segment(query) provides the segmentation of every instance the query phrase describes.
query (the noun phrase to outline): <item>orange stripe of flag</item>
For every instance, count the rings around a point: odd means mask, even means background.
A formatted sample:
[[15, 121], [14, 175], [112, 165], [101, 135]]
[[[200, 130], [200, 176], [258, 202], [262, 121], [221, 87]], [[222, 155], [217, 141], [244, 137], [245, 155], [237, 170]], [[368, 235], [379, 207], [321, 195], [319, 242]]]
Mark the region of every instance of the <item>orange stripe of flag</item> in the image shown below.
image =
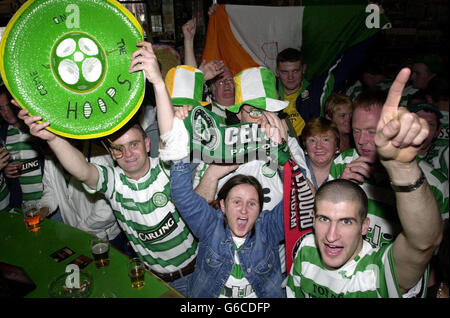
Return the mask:
[[229, 20], [225, 5], [219, 5], [216, 12], [209, 18], [207, 34], [202, 60], [208, 62], [212, 60], [224, 60], [225, 65], [229, 67], [234, 75], [243, 70], [250, 67], [255, 67], [259, 66], [235, 38], [230, 27]]

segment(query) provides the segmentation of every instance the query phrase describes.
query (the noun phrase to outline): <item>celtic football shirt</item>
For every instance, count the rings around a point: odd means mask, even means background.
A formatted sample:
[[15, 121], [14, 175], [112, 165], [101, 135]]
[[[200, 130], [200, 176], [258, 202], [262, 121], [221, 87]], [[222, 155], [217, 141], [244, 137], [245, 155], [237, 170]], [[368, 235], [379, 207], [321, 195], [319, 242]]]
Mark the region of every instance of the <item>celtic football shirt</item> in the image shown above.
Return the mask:
[[17, 151], [20, 153], [20, 157], [18, 161], [22, 162], [22, 169], [19, 178], [18, 178], [22, 192], [22, 201], [35, 201], [40, 199], [43, 193], [42, 176], [42, 168], [38, 152], [33, 147], [33, 145], [36, 141], [35, 137], [23, 132], [14, 126], [9, 124], [6, 140], [6, 148], [11, 153]]
[[374, 248], [364, 240], [362, 248], [358, 255], [338, 269], [328, 270], [322, 264], [319, 250], [316, 246], [313, 234], [308, 234], [303, 240], [297, 253], [287, 281], [286, 291], [287, 297], [308, 298], [316, 297], [321, 298], [395, 298], [424, 297], [425, 295], [429, 272], [428, 267], [418, 283], [406, 293], [402, 294], [398, 285], [392, 250], [392, 244], [386, 245], [380, 248]]
[[[170, 199], [170, 183], [168, 166], [164, 166], [164, 163], [157, 158], [150, 158], [150, 170], [138, 180], [129, 179], [120, 167], [95, 165], [99, 173], [99, 177], [97, 185], [97, 191], [104, 193], [105, 197], [109, 200], [114, 213], [120, 225], [138, 256], [142, 259], [154, 270], [160, 273], [166, 273], [173, 272], [188, 265], [197, 255], [197, 242]], [[85, 185], [88, 192], [96, 192]]]
[[233, 237], [235, 251], [234, 256], [234, 264], [230, 275], [225, 285], [220, 294], [219, 298], [257, 298], [256, 294], [251, 285], [249, 281], [246, 279], [242, 270], [237, 252], [244, 243], [246, 238]]
[[[377, 177], [371, 176], [371, 178], [366, 180], [360, 185], [368, 197], [368, 216], [370, 220], [370, 224], [369, 231], [365, 239], [374, 246], [379, 247], [392, 242], [401, 230], [401, 226], [397, 214], [395, 194], [391, 187], [387, 174]], [[448, 181], [437, 171], [433, 171], [432, 167], [423, 160], [419, 160], [419, 165], [423, 172], [438, 203], [441, 213], [442, 218], [448, 218], [449, 199], [448, 188]], [[343, 172], [347, 164], [359, 158], [356, 149], [352, 148], [344, 151], [335, 159], [330, 169], [329, 180], [338, 179]]]

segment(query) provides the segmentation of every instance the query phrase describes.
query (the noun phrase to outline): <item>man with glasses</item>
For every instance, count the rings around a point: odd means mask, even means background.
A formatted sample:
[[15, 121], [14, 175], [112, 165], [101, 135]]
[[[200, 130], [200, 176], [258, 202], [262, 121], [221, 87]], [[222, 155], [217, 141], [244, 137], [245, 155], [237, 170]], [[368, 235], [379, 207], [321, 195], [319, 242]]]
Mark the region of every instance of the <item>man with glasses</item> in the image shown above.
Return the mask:
[[[139, 124], [132, 120], [117, 132], [107, 137], [107, 147], [110, 151], [113, 159], [117, 162], [117, 167], [88, 163], [83, 155], [66, 140], [44, 129], [51, 123], [46, 122], [41, 124], [36, 123], [42, 116], [27, 116], [28, 111], [24, 110], [19, 114], [30, 128], [31, 133], [47, 141], [50, 147], [54, 151], [60, 162], [67, 171], [81, 181], [88, 192], [100, 192], [105, 194], [119, 223], [137, 254], [155, 274], [185, 295], [187, 284], [187, 276], [193, 272], [197, 253], [197, 242], [180, 216], [170, 198], [170, 166], [166, 166], [159, 158], [151, 158], [147, 155], [150, 150], [150, 139]], [[144, 71], [147, 79], [154, 87], [159, 130], [162, 136], [172, 129], [173, 109], [151, 43], [142, 42], [137, 44], [140, 48], [133, 53], [129, 72]]]
[[225, 118], [226, 116], [226, 108], [234, 104], [235, 100], [235, 88], [232, 71], [228, 67], [224, 66], [223, 68], [223, 72], [211, 80], [211, 86], [210, 84], [211, 94], [211, 103], [212, 111], [217, 114]]
[[[225, 119], [226, 117], [226, 108], [234, 104], [235, 92], [233, 76], [232, 72], [227, 66], [223, 66], [223, 72], [210, 80], [209, 93], [209, 100], [211, 104], [207, 106], [211, 111]], [[196, 18], [192, 18], [184, 24], [182, 28], [184, 37], [184, 64], [197, 68], [202, 69], [202, 65], [198, 66], [197, 64], [196, 57], [194, 50], [194, 39], [196, 31]], [[217, 8], [217, 5], [213, 5], [209, 8], [208, 15], [212, 16]]]

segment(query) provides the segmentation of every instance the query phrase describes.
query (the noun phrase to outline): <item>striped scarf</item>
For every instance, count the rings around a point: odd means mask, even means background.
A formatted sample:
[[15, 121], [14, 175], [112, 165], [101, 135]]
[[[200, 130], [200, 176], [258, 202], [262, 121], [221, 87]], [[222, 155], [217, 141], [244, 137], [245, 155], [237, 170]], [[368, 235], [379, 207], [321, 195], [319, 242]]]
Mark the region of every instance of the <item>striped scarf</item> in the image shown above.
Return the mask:
[[281, 144], [276, 143], [270, 140], [257, 124], [247, 123], [243, 123], [232, 125], [222, 125], [224, 119], [202, 106], [196, 106], [192, 110], [187, 118], [184, 119], [185, 126], [190, 136], [190, 141], [191, 162], [220, 163], [245, 163], [254, 160], [270, 161], [277, 169], [278, 164], [282, 165], [290, 158], [287, 142], [283, 140]]
[[284, 171], [284, 194], [283, 201], [285, 238], [286, 250], [286, 272], [289, 273], [295, 255], [303, 237], [312, 231], [314, 217], [313, 212], [314, 196], [308, 183], [299, 166], [292, 160], [285, 162]]

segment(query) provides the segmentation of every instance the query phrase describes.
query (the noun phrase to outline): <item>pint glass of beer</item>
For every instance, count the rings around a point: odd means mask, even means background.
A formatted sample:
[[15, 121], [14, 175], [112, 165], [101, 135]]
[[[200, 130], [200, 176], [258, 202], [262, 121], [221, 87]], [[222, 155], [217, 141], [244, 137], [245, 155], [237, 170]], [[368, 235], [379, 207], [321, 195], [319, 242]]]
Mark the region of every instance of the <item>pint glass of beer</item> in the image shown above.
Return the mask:
[[103, 268], [109, 265], [109, 248], [110, 248], [108, 236], [105, 230], [95, 234], [96, 236], [90, 239], [91, 251], [97, 268]]
[[128, 266], [128, 274], [131, 280], [132, 288], [140, 289], [140, 288], [144, 287], [145, 283], [145, 266], [143, 261], [138, 258], [134, 258], [129, 261]]
[[14, 151], [10, 151], [10, 159], [11, 163], [15, 166], [17, 170], [17, 174], [20, 175], [22, 169], [23, 163], [21, 159], [21, 155], [20, 151], [16, 150]]
[[41, 223], [38, 206], [33, 204], [27, 203], [22, 204], [22, 209], [24, 216], [25, 225], [27, 230], [31, 232], [37, 232], [39, 231], [41, 227]]

